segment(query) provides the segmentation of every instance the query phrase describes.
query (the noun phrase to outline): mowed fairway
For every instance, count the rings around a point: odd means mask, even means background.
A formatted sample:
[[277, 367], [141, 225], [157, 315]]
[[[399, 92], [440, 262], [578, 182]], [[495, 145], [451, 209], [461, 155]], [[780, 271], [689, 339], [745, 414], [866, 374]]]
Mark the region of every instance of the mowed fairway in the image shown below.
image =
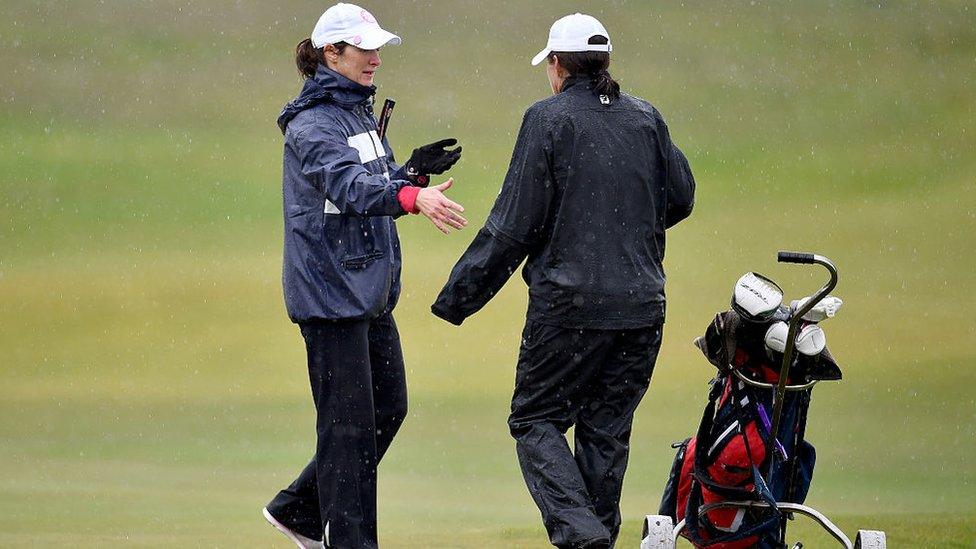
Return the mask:
[[[501, 183], [523, 110], [549, 90], [542, 68], [529, 66], [553, 19], [577, 10], [598, 16], [614, 36], [613, 72], [626, 90], [651, 101], [663, 112], [699, 179], [697, 212], [668, 235], [669, 298], [665, 342], [650, 391], [637, 415], [623, 503], [624, 530], [619, 547], [637, 547], [641, 516], [655, 512], [673, 453], [668, 443], [691, 435], [698, 423], [712, 369], [689, 343], [728, 302], [733, 280], [750, 269], [772, 276], [796, 299], [818, 288], [819, 271], [774, 263], [777, 249], [816, 251], [834, 259], [840, 269], [841, 314], [824, 325], [831, 349], [845, 369], [845, 381], [816, 389], [807, 434], [820, 454], [809, 501], [851, 534], [859, 528], [885, 529], [892, 547], [976, 547], [976, 392], [973, 251], [976, 246], [976, 9], [968, 2], [903, 3], [617, 2], [374, 2], [366, 6], [405, 43], [382, 51], [378, 96], [398, 99], [390, 137], [402, 161], [415, 146], [452, 135], [465, 145], [452, 196], [465, 205], [472, 228], [446, 237], [417, 216], [400, 220], [405, 288], [397, 309], [410, 385], [410, 415], [380, 470], [380, 534], [383, 547], [546, 547], [545, 535], [519, 473], [505, 420], [526, 299], [518, 275], [481, 313], [457, 329], [427, 313], [451, 267], [483, 221]], [[281, 229], [279, 108], [301, 87], [289, 54], [327, 4], [319, 2], [94, 2], [46, 3], [7, 1], [0, 25], [0, 432], [0, 546], [289, 546], [264, 520], [259, 510], [311, 457], [315, 427], [300, 335], [284, 314], [280, 284]], [[801, 518], [790, 530], [809, 547], [832, 547], [829, 538]]]

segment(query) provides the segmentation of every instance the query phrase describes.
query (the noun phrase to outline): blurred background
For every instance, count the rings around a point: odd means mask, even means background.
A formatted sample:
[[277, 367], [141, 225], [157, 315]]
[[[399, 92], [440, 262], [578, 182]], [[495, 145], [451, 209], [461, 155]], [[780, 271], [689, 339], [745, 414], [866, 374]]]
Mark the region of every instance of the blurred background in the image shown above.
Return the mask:
[[[389, 136], [401, 160], [417, 145], [453, 135], [465, 146], [451, 195], [466, 206], [471, 228], [445, 237], [420, 217], [399, 221], [405, 258], [404, 292], [397, 310], [408, 370], [411, 413], [380, 470], [380, 534], [383, 547], [546, 547], [546, 536], [520, 476], [506, 422], [526, 292], [518, 275], [481, 313], [457, 329], [429, 315], [429, 305], [486, 215], [500, 186], [524, 109], [549, 94], [544, 68], [529, 65], [555, 19], [577, 10], [597, 16], [609, 30], [614, 44], [611, 72], [629, 92], [660, 108], [699, 181], [696, 211], [668, 234], [668, 316], [663, 347], [651, 387], [637, 415], [623, 502], [625, 525], [619, 547], [637, 547], [642, 515], [656, 512], [673, 453], [668, 443], [690, 436], [697, 426], [713, 369], [690, 343], [727, 304], [735, 278], [752, 269], [776, 279], [793, 300], [820, 287], [820, 270], [775, 264], [779, 248], [819, 252], [837, 262], [845, 307], [823, 327], [846, 379], [816, 389], [807, 434], [820, 454], [809, 501], [847, 530], [885, 529], [894, 547], [976, 547], [976, 387], [973, 254], [976, 241], [976, 8], [969, 1], [677, 2], [442, 1], [366, 2], [383, 26], [403, 36], [403, 46], [383, 48], [378, 97], [398, 100]], [[330, 2], [4, 1], [0, 29], [0, 486], [0, 546], [71, 545], [208, 546], [289, 546], [261, 517], [260, 508], [298, 472], [313, 452], [314, 419], [300, 334], [285, 316], [281, 290], [281, 136], [274, 122], [281, 107], [301, 89], [292, 53]], [[802, 519], [790, 530], [809, 547], [831, 547], [828, 537]]]

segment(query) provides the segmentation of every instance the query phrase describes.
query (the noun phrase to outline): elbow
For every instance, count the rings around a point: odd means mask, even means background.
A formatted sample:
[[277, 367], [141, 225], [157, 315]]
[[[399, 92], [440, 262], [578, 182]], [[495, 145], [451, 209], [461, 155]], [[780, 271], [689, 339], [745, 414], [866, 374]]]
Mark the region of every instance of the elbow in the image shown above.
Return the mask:
[[[334, 198], [327, 195], [326, 200], [326, 213], [330, 213], [361, 217], [369, 215], [368, 208], [363, 202], [352, 199], [342, 194], [338, 194]], [[333, 205], [334, 210], [330, 211], [329, 204]]]
[[671, 228], [690, 216], [694, 207], [694, 201], [681, 205], [675, 205], [668, 209], [666, 216], [666, 228]]

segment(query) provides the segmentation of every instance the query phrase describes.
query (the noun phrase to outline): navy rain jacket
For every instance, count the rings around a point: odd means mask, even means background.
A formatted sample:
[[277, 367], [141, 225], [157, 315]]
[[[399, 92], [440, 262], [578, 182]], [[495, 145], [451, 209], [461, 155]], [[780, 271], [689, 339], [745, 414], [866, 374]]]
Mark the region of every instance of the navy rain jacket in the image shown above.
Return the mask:
[[663, 321], [665, 309], [664, 275], [665, 231], [690, 215], [694, 202], [695, 182], [685, 156], [672, 142], [663, 117], [650, 103], [624, 93], [616, 100], [596, 96], [588, 79], [568, 78], [560, 93], [536, 103], [525, 113], [508, 172], [488, 220], [456, 265], [432, 308], [434, 314], [456, 325], [485, 305], [527, 257], [522, 275], [529, 288], [528, 320], [567, 328], [588, 329], [627, 329], [648, 326]]
[[409, 184], [405, 173], [394, 161], [388, 141], [379, 139], [372, 106], [375, 87], [366, 87], [352, 81], [320, 64], [316, 74], [307, 80], [299, 96], [285, 106], [277, 121], [284, 137], [283, 180], [284, 226], [283, 288], [288, 315], [295, 323], [318, 319], [370, 319], [392, 310], [399, 296], [401, 263], [400, 246], [393, 218], [406, 214], [396, 197], [400, 189]]

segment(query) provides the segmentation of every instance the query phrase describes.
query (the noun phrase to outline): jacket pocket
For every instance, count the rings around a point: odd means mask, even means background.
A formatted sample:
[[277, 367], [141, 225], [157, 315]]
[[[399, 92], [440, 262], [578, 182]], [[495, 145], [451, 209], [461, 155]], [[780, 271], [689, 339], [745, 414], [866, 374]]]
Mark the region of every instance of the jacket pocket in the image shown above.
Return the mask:
[[385, 256], [384, 252], [375, 251], [377, 252], [372, 252], [362, 255], [344, 258], [342, 262], [343, 267], [349, 270], [359, 270], [363, 269], [371, 263]]

